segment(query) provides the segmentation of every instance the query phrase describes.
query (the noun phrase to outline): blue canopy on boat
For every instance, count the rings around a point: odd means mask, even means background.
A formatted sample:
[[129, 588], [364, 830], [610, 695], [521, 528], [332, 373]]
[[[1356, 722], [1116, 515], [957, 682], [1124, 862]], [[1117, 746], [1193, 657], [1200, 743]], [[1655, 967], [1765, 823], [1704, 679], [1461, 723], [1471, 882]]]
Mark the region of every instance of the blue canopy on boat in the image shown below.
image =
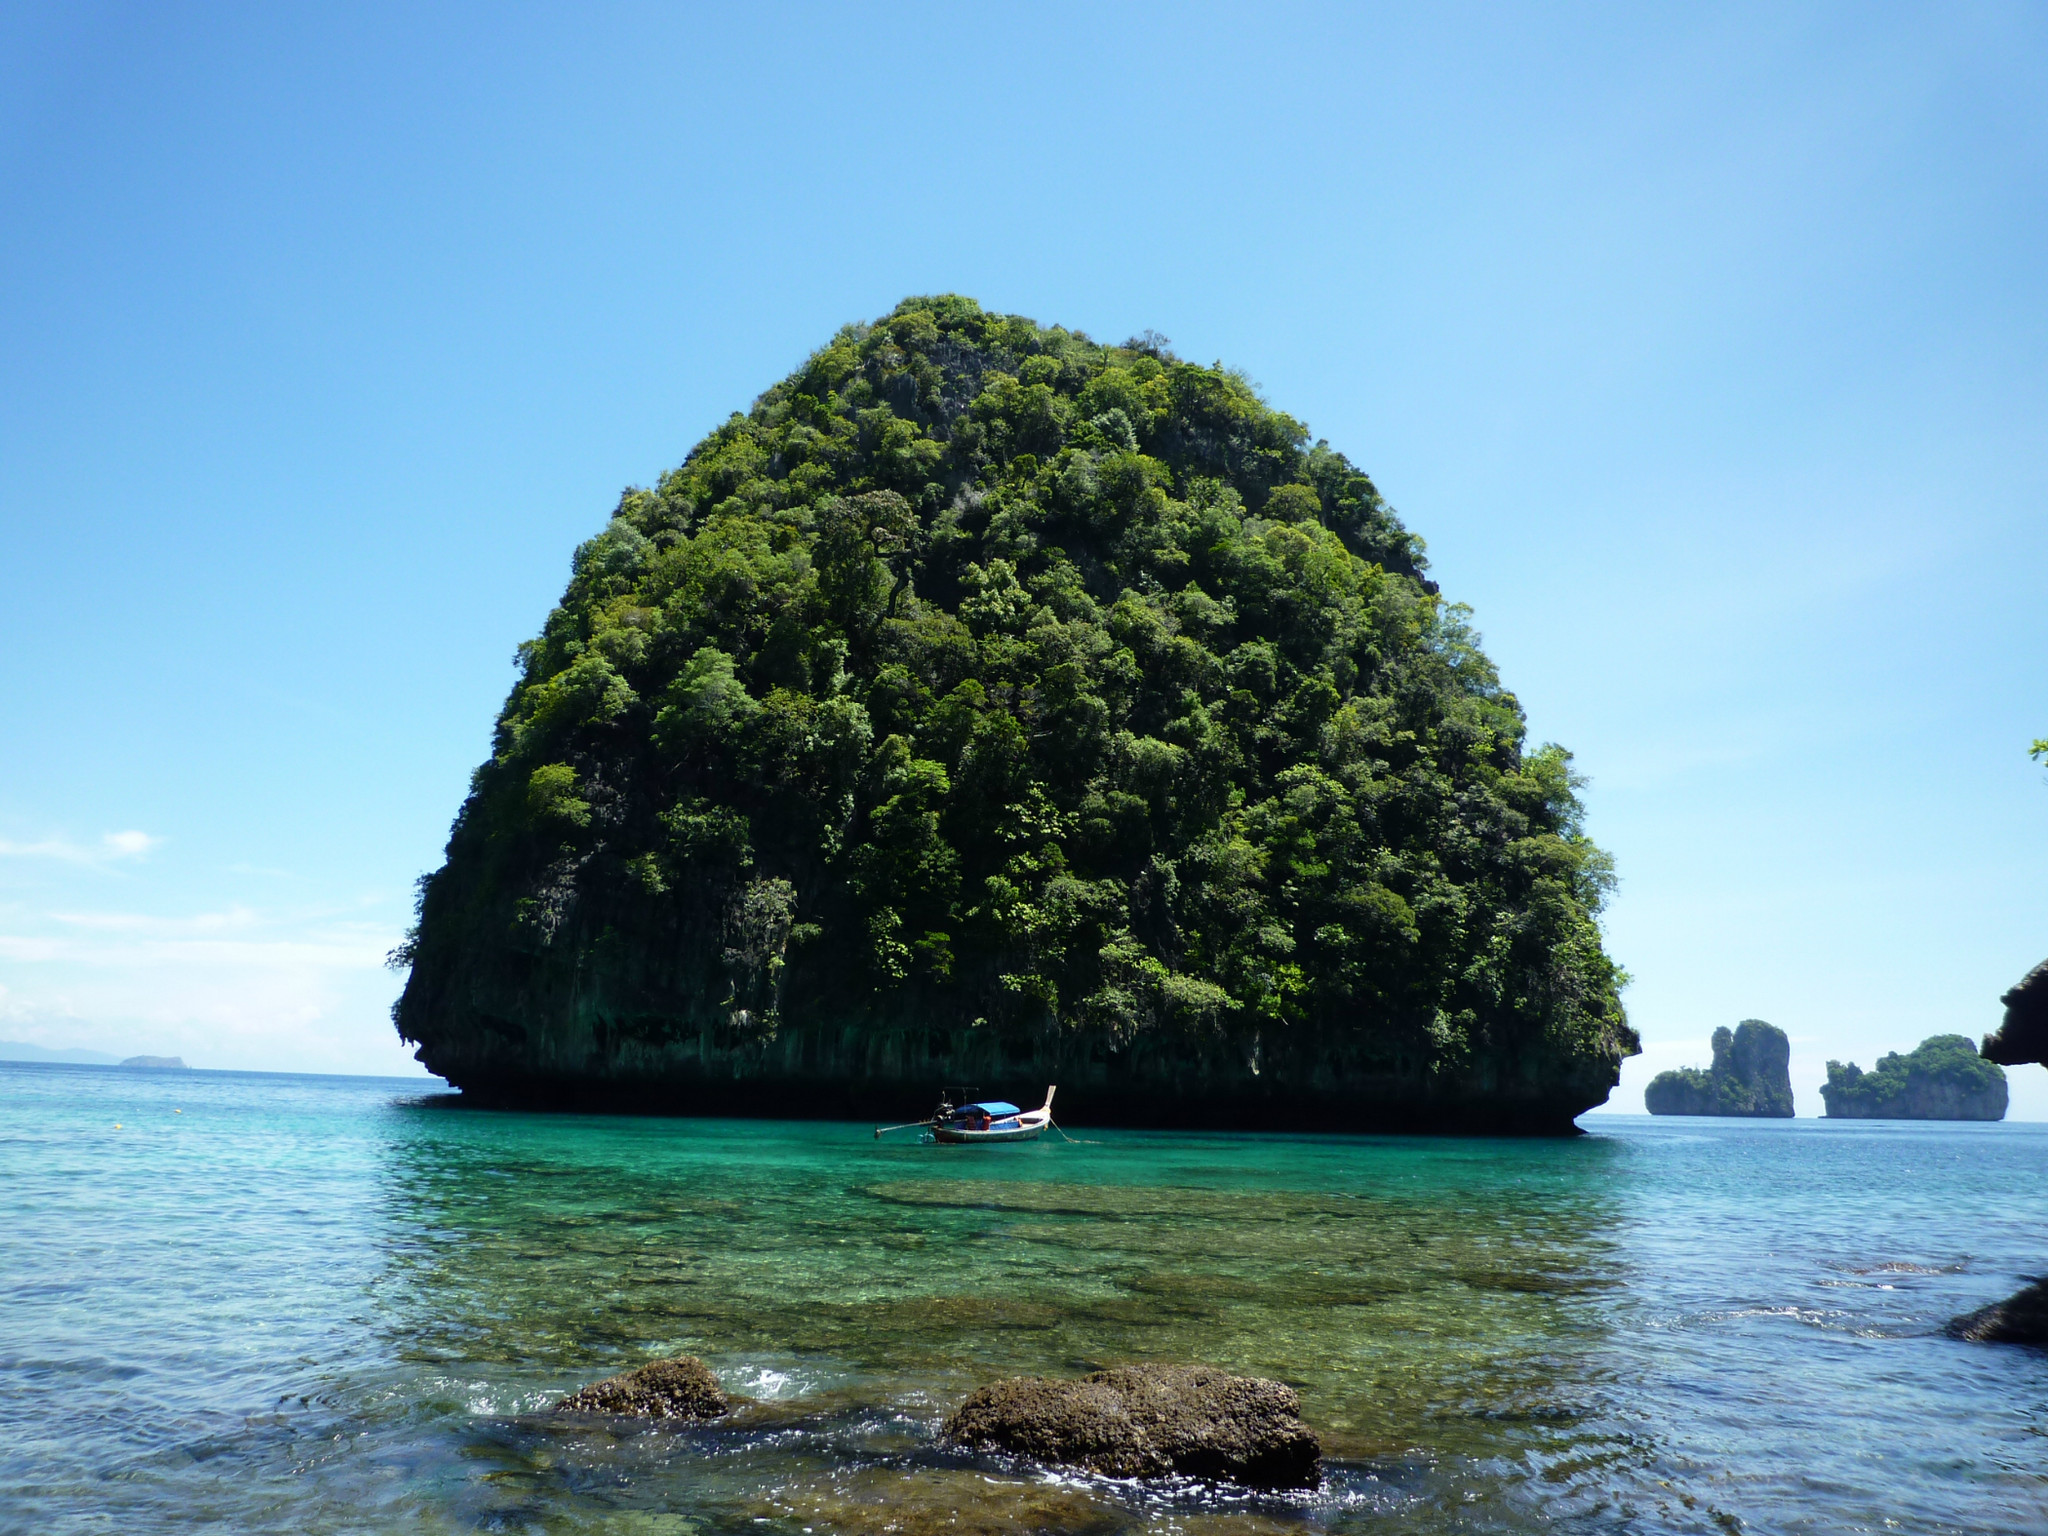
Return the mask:
[[1019, 1108], [1013, 1104], [1001, 1101], [990, 1101], [960, 1106], [955, 1114], [977, 1109], [987, 1113], [993, 1120], [1021, 1114]]

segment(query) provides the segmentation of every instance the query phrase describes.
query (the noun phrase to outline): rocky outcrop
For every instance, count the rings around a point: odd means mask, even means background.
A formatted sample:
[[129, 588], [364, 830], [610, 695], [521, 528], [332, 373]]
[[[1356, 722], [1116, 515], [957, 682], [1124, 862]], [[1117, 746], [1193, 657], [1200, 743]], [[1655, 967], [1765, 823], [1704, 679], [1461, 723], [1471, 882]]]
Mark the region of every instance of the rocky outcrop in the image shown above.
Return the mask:
[[1280, 1382], [1232, 1375], [1199, 1365], [1135, 1365], [1103, 1371], [1075, 1380], [1020, 1378], [993, 1383], [972, 1394], [943, 1426], [942, 1441], [964, 1448], [1002, 1452], [1115, 1477], [1146, 1477], [1173, 1474], [1266, 1487], [1313, 1487], [1320, 1479], [1320, 1442], [1300, 1420], [1297, 1394]]
[[684, 1356], [660, 1360], [589, 1386], [559, 1400], [554, 1411], [672, 1420], [699, 1420], [723, 1416], [732, 1406], [714, 1374], [696, 1357]]
[[1942, 1035], [1928, 1038], [1910, 1054], [1889, 1053], [1867, 1074], [1854, 1063], [1828, 1062], [1828, 1080], [1821, 1090], [1830, 1118], [1998, 1121], [2004, 1117], [2008, 1104], [2008, 1088], [2002, 1068], [1980, 1055], [1974, 1042], [1962, 1035]]
[[1981, 1053], [1986, 1060], [2006, 1066], [2048, 1062], [2048, 961], [2043, 961], [2000, 998], [2006, 1010], [2001, 1026], [1986, 1036], [1982, 1042]]
[[1725, 1027], [1717, 1028], [1712, 1038], [1713, 1060], [1710, 1069], [1678, 1069], [1658, 1074], [1645, 1089], [1646, 1108], [1652, 1115], [1690, 1115], [1785, 1118], [1795, 1113], [1789, 1075], [1789, 1041], [1784, 1032], [1762, 1020], [1743, 1020], [1732, 1033]]
[[2011, 1343], [2048, 1346], [2048, 1280], [2037, 1280], [2011, 1297], [1953, 1319], [1943, 1330], [1949, 1337], [1976, 1342]]
[[1250, 1128], [1571, 1133], [1638, 1048], [1598, 923], [1609, 861], [1588, 838], [1567, 753], [1527, 741], [1524, 715], [1459, 614], [1423, 576], [1421, 548], [1362, 473], [1226, 370], [1183, 362], [1149, 340], [1115, 347], [947, 295], [913, 298], [876, 324], [850, 327], [617, 511], [576, 553], [562, 601], [520, 653], [520, 673], [394, 963], [410, 971], [393, 1019], [424, 1065], [481, 1101], [546, 1107], [912, 1120], [948, 1082], [1022, 1097], [1055, 1082], [1076, 1121]]

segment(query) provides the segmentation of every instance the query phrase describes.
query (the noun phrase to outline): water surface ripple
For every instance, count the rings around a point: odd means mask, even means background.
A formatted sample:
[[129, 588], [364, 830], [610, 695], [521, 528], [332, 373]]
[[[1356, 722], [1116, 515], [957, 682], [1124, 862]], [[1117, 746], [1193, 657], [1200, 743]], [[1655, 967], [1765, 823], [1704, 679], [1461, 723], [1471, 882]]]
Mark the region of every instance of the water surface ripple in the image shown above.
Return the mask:
[[[1937, 1326], [2048, 1266], [2048, 1126], [1590, 1119], [1585, 1139], [1547, 1142], [1081, 1132], [1089, 1143], [953, 1149], [873, 1142], [864, 1125], [548, 1117], [467, 1111], [393, 1081], [0, 1064], [0, 1531], [334, 1532], [894, 1533], [1171, 1532], [1202, 1536], [1399, 1532], [2048, 1532], [2048, 1354], [1952, 1343]], [[1330, 1455], [1322, 1489], [1285, 1498], [1055, 1476], [937, 1447], [935, 1426], [971, 1387], [1004, 1373], [1068, 1373], [1144, 1359], [1205, 1361], [1291, 1381]], [[680, 1431], [552, 1420], [545, 1406], [576, 1385], [673, 1351], [698, 1353], [753, 1402], [725, 1421]]]

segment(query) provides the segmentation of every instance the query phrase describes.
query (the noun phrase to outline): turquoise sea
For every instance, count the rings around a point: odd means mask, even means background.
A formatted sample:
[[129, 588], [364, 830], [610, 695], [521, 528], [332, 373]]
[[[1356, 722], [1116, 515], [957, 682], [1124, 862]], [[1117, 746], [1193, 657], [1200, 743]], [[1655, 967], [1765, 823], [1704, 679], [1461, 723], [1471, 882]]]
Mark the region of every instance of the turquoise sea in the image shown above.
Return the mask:
[[[876, 1143], [866, 1125], [534, 1116], [464, 1110], [408, 1081], [0, 1064], [0, 1530], [10, 1532], [621, 1532], [821, 1536], [828, 1532], [1627, 1532], [2048, 1532], [2048, 1353], [1949, 1342], [1936, 1327], [2048, 1267], [2048, 1126], [1592, 1119], [1572, 1142], [1068, 1132], [1084, 1140], [995, 1149]], [[1143, 1359], [1197, 1359], [1293, 1382], [1330, 1455], [1323, 1489], [1287, 1498], [1092, 1481], [946, 1453], [932, 1439], [949, 1406], [985, 1379]], [[549, 1419], [549, 1402], [578, 1385], [672, 1351], [699, 1353], [756, 1405], [703, 1428], [619, 1430]]]

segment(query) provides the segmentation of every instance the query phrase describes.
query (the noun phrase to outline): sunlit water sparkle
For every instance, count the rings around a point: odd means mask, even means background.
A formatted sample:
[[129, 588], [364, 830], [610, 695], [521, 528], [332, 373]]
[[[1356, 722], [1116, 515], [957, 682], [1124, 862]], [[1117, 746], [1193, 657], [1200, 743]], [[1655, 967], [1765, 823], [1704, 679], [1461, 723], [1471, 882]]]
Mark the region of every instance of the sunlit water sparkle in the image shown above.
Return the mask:
[[[329, 1532], [948, 1533], [1615, 1532], [2048, 1532], [2048, 1353], [1953, 1343], [1938, 1324], [2048, 1268], [2048, 1126], [1589, 1120], [1586, 1138], [1540, 1142], [1084, 1132], [1090, 1143], [954, 1149], [873, 1141], [865, 1125], [527, 1116], [450, 1108], [409, 1082], [0, 1064], [0, 1531]], [[1293, 1497], [1059, 1476], [938, 1448], [937, 1423], [977, 1383], [1016, 1372], [1068, 1373], [1142, 1359], [1199, 1360], [1291, 1381], [1330, 1455], [1325, 1486]], [[673, 1351], [701, 1354], [749, 1404], [726, 1421], [679, 1430], [551, 1419], [546, 1406], [577, 1385]]]

